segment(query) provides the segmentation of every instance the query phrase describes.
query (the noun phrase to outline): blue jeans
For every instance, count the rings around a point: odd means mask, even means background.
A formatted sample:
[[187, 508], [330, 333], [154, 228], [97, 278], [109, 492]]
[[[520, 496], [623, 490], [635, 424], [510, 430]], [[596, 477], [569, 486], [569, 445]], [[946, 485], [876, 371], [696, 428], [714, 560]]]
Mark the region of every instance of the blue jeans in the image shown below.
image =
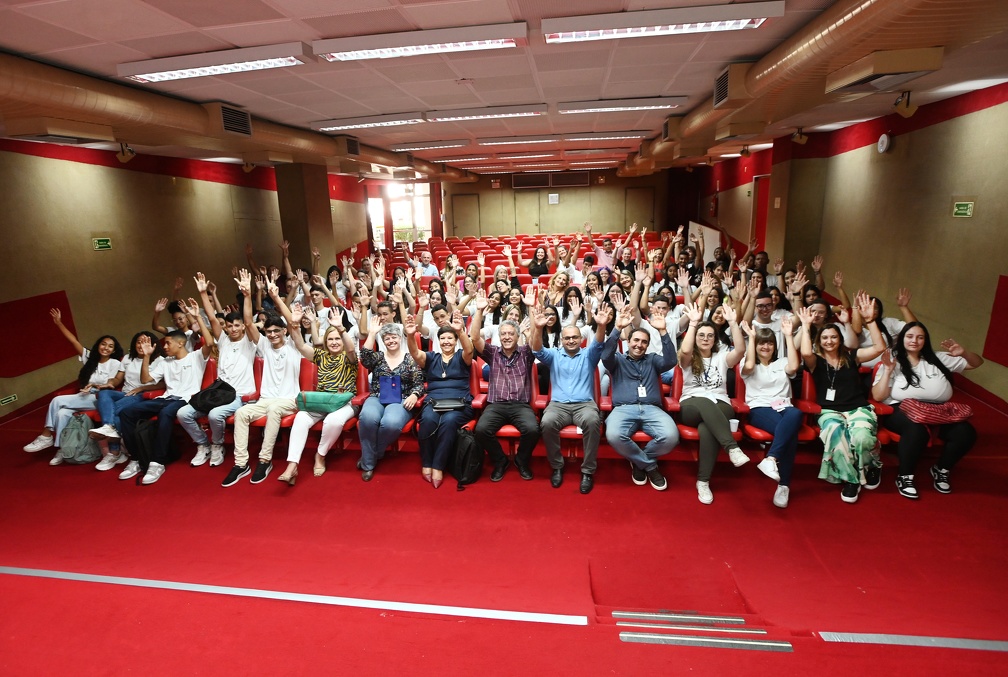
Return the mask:
[[[606, 419], [605, 424], [607, 441], [620, 455], [627, 459], [637, 468], [646, 471], [657, 468], [657, 458], [670, 452], [679, 443], [679, 431], [669, 414], [655, 405], [628, 404], [614, 407]], [[631, 438], [631, 434], [642, 431], [653, 438], [642, 450]]]
[[186, 405], [186, 401], [179, 398], [158, 398], [147, 400], [142, 400], [122, 410], [120, 417], [122, 427], [120, 431], [123, 442], [131, 453], [135, 455], [137, 448], [136, 424], [142, 419], [156, 417], [157, 421], [156, 447], [149, 460], [162, 464], [166, 464], [176, 414], [182, 407]]
[[367, 398], [362, 407], [358, 420], [358, 429], [361, 446], [361, 459], [358, 466], [363, 470], [373, 470], [378, 461], [383, 458], [386, 450], [397, 440], [406, 424], [412, 417], [412, 412], [406, 410], [400, 402], [382, 406], [377, 396]]
[[123, 391], [107, 389], [98, 390], [97, 397], [97, 408], [99, 412], [102, 424], [110, 425], [119, 430], [120, 425], [119, 420], [119, 412], [126, 407], [142, 399], [142, 394], [132, 395], [126, 395]]
[[[240, 395], [236, 396], [235, 400], [230, 404], [214, 408], [207, 414], [212, 444], [223, 444], [226, 424], [226, 419], [241, 407], [243, 403]], [[187, 404], [178, 411], [177, 420], [197, 445], [204, 445], [208, 443], [206, 433], [199, 425], [196, 419], [203, 414]]]
[[795, 407], [787, 407], [779, 412], [770, 407], [758, 407], [750, 409], [748, 416], [748, 423], [775, 436], [767, 455], [776, 459], [780, 478], [779, 484], [783, 486], [789, 486], [798, 443], [798, 433], [801, 428], [804, 417], [803, 413]]

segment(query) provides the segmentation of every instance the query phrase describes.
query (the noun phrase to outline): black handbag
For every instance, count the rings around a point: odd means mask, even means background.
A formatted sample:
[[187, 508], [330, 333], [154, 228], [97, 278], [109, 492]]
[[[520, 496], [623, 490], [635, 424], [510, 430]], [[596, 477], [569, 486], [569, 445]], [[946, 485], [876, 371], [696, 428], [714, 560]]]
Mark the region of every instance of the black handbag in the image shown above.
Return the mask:
[[432, 404], [433, 411], [440, 413], [464, 409], [468, 405], [462, 398], [441, 398], [443, 399], [434, 400]]
[[236, 397], [236, 391], [231, 385], [221, 379], [217, 379], [209, 386], [193, 395], [189, 400], [189, 404], [197, 411], [206, 413], [215, 408], [227, 405], [233, 403]]

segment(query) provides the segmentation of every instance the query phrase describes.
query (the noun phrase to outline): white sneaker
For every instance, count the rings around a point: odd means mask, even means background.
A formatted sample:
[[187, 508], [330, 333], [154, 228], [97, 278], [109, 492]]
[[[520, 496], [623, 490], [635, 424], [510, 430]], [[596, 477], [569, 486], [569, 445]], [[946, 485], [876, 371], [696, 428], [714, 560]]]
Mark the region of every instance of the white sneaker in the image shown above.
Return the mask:
[[165, 471], [165, 466], [159, 463], [154, 462], [150, 462], [148, 470], [142, 480], [142, 484], [147, 485], [155, 483], [162, 476]]
[[750, 459], [739, 447], [733, 447], [728, 450], [728, 455], [730, 460], [735, 467], [740, 467], [750, 461]]
[[789, 493], [789, 486], [778, 485], [773, 498], [773, 504], [777, 507], [782, 509], [788, 507]]
[[191, 462], [191, 467], [199, 467], [206, 463], [210, 454], [210, 449], [208, 445], [204, 444], [199, 444], [197, 447], [197, 452]]
[[121, 480], [126, 480], [135, 477], [139, 472], [139, 462], [135, 460], [131, 460], [123, 471], [119, 474], [118, 478]]
[[30, 443], [24, 446], [23, 450], [30, 453], [34, 453], [53, 446], [54, 444], [54, 438], [50, 436], [40, 435]]
[[211, 444], [210, 449], [210, 466], [215, 467], [220, 466], [224, 461], [224, 448], [222, 444]]
[[102, 459], [95, 467], [97, 471], [107, 471], [119, 464], [124, 463], [129, 459], [127, 454], [116, 452], [111, 452], [104, 455]]
[[780, 481], [780, 477], [777, 463], [775, 458], [767, 456], [757, 464], [757, 469], [771, 479], [778, 482]]
[[120, 435], [114, 426], [106, 424], [90, 431], [89, 434], [92, 438], [106, 438], [119, 439]]
[[698, 500], [707, 506], [713, 502], [714, 498], [709, 486], [709, 482], [697, 481], [696, 486], [698, 494]]
[[64, 459], [61, 452], [58, 449], [56, 455], [50, 460], [49, 465], [52, 466], [57, 466], [63, 463]]

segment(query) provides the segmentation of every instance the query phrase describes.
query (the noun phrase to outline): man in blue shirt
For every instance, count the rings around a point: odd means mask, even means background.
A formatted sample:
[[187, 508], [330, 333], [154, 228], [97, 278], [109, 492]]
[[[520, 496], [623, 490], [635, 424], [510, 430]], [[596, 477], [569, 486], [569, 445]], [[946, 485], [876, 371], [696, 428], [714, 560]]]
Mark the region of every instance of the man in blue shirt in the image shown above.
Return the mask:
[[[666, 317], [659, 312], [652, 313], [648, 323], [661, 334], [662, 354], [647, 353], [651, 335], [643, 328], [633, 329], [626, 354], [617, 353], [614, 339], [633, 321], [629, 304], [618, 313], [613, 331], [603, 347], [602, 362], [610, 374], [613, 408], [606, 420], [606, 436], [609, 443], [618, 453], [631, 461], [633, 482], [639, 486], [649, 482], [658, 491], [667, 489], [667, 482], [658, 469], [656, 458], [667, 453], [679, 443], [679, 431], [668, 413], [661, 408], [660, 373], [673, 368], [677, 361], [676, 349], [666, 329]], [[630, 437], [639, 429], [653, 438], [642, 450]]]
[[560, 430], [567, 425], [576, 425], [583, 433], [584, 454], [581, 469], [580, 493], [587, 494], [593, 487], [593, 475], [596, 469], [601, 420], [594, 387], [595, 376], [602, 353], [606, 326], [612, 319], [613, 309], [607, 305], [601, 305], [595, 316], [597, 327], [595, 341], [585, 350], [581, 349], [582, 336], [577, 326], [572, 323], [561, 330], [561, 345], [550, 349], [544, 349], [542, 331], [548, 321], [541, 307], [533, 306], [530, 310], [533, 326], [530, 333], [529, 346], [544, 368], [550, 369], [551, 400], [542, 417], [541, 428], [549, 462], [552, 468], [551, 484], [555, 489], [561, 485], [564, 463], [560, 446]]
[[408, 249], [404, 248], [404, 253], [407, 264], [417, 271], [418, 282], [420, 277], [427, 276], [439, 277], [440, 272], [433, 262], [432, 256], [430, 252], [425, 250], [421, 251], [418, 260], [412, 258]]

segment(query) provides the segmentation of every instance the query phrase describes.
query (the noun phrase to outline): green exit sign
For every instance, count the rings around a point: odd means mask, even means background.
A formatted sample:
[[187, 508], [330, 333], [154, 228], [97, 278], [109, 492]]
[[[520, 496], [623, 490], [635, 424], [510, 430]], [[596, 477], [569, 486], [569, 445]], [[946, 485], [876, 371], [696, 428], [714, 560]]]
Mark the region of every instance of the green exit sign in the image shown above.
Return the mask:
[[973, 215], [974, 202], [955, 202], [953, 209], [953, 217], [966, 218], [971, 218]]
[[112, 248], [111, 238], [92, 238], [93, 250], [98, 251], [111, 250]]

